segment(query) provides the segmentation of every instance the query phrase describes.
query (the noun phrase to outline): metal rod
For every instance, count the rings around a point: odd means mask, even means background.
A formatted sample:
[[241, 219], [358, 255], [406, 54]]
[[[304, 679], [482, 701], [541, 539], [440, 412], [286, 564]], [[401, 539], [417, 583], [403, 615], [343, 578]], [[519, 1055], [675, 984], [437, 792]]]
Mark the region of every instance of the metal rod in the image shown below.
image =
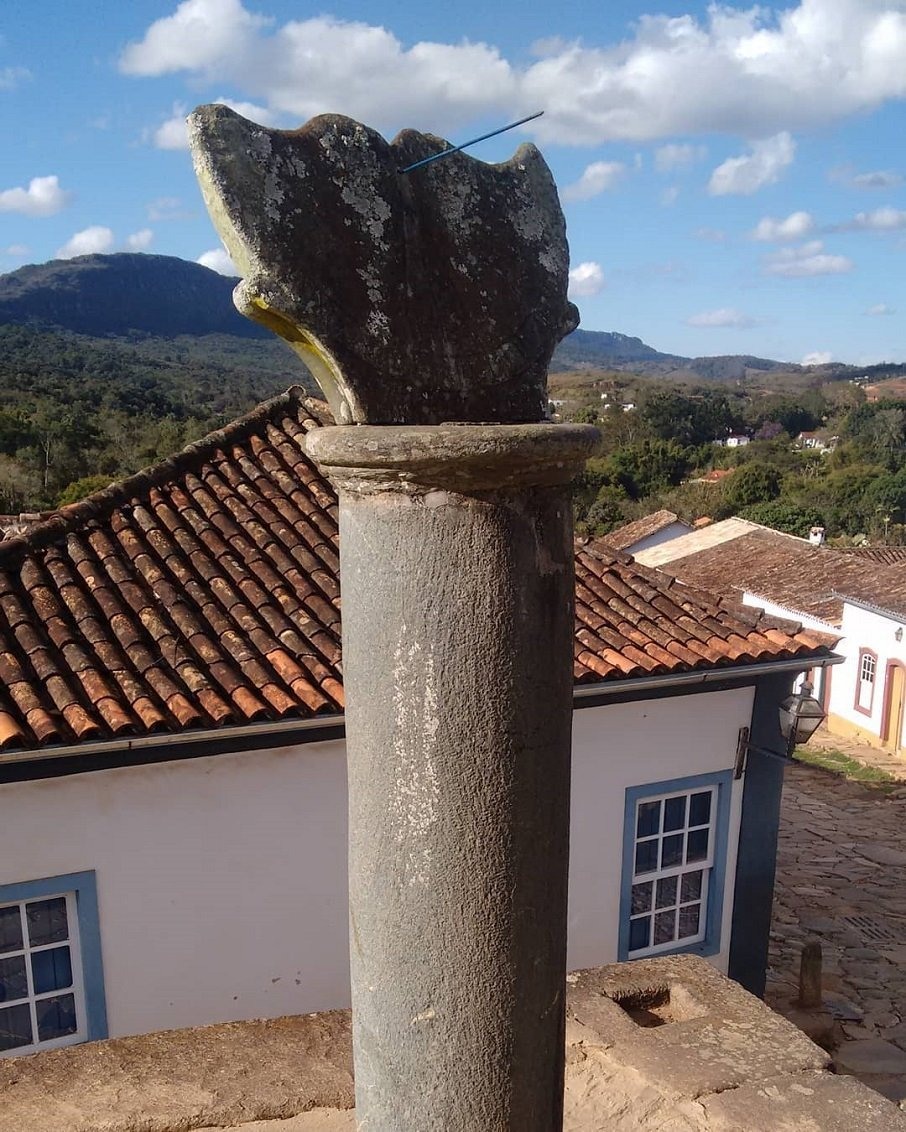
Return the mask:
[[543, 110], [463, 143], [455, 147], [435, 153], [397, 171], [401, 174], [405, 174], [440, 159], [451, 155], [477, 143], [503, 133], [542, 116], [544, 112]]

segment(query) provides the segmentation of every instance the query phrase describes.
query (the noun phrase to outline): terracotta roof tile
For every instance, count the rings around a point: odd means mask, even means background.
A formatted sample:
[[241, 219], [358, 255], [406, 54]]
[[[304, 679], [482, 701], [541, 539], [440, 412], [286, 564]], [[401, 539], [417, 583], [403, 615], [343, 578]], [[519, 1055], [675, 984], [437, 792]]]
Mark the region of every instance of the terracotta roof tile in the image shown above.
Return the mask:
[[[325, 407], [292, 390], [169, 459], [30, 526], [24, 534], [0, 542], [0, 749], [157, 734], [343, 711], [337, 509], [334, 491], [304, 454], [305, 433], [329, 421]], [[655, 675], [744, 661], [827, 655], [829, 642], [752, 611], [726, 607], [700, 590], [683, 586], [599, 543], [577, 546], [575, 678], [580, 683]]]

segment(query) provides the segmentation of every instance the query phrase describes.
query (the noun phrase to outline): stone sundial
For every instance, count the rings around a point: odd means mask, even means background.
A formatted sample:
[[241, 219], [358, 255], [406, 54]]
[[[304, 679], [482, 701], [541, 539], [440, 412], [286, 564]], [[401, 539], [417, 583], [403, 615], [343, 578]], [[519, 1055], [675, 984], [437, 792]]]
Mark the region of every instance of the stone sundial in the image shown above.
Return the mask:
[[559, 1132], [562, 1118], [574, 580], [570, 482], [597, 444], [594, 428], [545, 422], [547, 369], [554, 346], [579, 320], [567, 298], [568, 254], [563, 217], [551, 175], [539, 152], [528, 144], [499, 166], [456, 153], [406, 174], [399, 170], [448, 146], [442, 139], [406, 130], [393, 143], [351, 119], [327, 114], [292, 132], [257, 127], [223, 106], [206, 106], [190, 116], [190, 138], [197, 172], [211, 217], [243, 278], [233, 295], [239, 309], [291, 342], [317, 378], [339, 423], [308, 433], [306, 450], [338, 489], [349, 833], [350, 958], [357, 1128], [382, 1132]]
[[551, 173], [536, 147], [523, 144], [509, 161], [492, 166], [459, 152], [406, 175], [399, 169], [448, 147], [443, 139], [409, 130], [389, 143], [373, 130], [344, 116], [323, 115], [292, 132], [255, 126], [223, 105], [200, 106], [188, 119], [195, 170], [215, 226], [243, 278], [234, 295], [238, 309], [291, 342], [319, 382], [339, 424], [436, 424], [442, 422], [534, 422], [546, 416], [546, 372], [555, 344], [578, 324], [577, 310], [567, 301], [568, 253], [564, 222]]

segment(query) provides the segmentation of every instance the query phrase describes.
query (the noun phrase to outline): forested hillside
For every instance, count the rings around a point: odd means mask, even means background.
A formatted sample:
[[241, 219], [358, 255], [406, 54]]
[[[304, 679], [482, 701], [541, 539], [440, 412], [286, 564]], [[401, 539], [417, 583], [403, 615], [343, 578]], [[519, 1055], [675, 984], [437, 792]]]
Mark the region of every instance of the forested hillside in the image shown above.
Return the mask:
[[[803, 537], [813, 525], [825, 526], [829, 538], [851, 543], [864, 537], [874, 542], [906, 543], [906, 400], [882, 397], [869, 403], [863, 386], [840, 382], [793, 395], [728, 392], [705, 388], [689, 391], [648, 385], [631, 411], [621, 411], [625, 394], [611, 377], [608, 396], [615, 406], [589, 405], [572, 413], [572, 418], [597, 424], [605, 438], [602, 453], [589, 462], [577, 494], [576, 509], [580, 530], [599, 535], [626, 521], [665, 507], [689, 522], [704, 516], [717, 520], [736, 514]], [[745, 447], [728, 448], [713, 442], [734, 433], [752, 438]], [[815, 449], [795, 440], [803, 432], [814, 432]]]
[[[662, 353], [629, 335], [578, 330], [557, 347], [552, 366], [551, 396], [563, 417], [597, 422], [604, 433], [604, 452], [589, 465], [577, 499], [577, 516], [583, 529], [598, 534], [627, 519], [665, 505], [688, 519], [742, 512], [800, 534], [819, 521], [835, 536], [902, 537], [906, 520], [906, 405], [901, 383], [873, 404], [866, 403], [865, 385], [906, 373], [905, 366], [879, 366], [863, 372], [839, 365], [801, 368], [747, 355], [692, 359]], [[318, 391], [291, 348], [235, 313], [230, 296], [235, 283], [201, 266], [169, 257], [127, 254], [87, 257], [28, 267], [0, 277], [0, 513], [56, 507], [167, 455], [295, 382]], [[792, 439], [808, 428], [839, 439], [830, 453], [796, 450]], [[753, 436], [750, 446], [732, 451], [713, 443], [736, 431]], [[709, 470], [739, 467], [718, 484], [700, 483]]]
[[52, 507], [158, 460], [295, 382], [316, 391], [308, 372], [290, 348], [274, 337], [255, 340], [212, 334], [201, 337], [98, 339], [60, 331], [0, 324], [0, 511], [7, 513]]

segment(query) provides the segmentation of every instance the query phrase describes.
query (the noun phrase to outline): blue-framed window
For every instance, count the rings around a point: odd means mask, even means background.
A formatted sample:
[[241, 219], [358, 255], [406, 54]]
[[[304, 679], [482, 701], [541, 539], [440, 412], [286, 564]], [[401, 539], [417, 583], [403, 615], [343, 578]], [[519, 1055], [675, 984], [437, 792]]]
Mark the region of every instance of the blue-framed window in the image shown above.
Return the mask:
[[0, 1057], [16, 1056], [107, 1037], [107, 1024], [95, 873], [90, 871], [0, 886]]
[[719, 952], [732, 782], [731, 770], [633, 787], [626, 790], [619, 937], [619, 961], [668, 953], [691, 952], [707, 955]]

